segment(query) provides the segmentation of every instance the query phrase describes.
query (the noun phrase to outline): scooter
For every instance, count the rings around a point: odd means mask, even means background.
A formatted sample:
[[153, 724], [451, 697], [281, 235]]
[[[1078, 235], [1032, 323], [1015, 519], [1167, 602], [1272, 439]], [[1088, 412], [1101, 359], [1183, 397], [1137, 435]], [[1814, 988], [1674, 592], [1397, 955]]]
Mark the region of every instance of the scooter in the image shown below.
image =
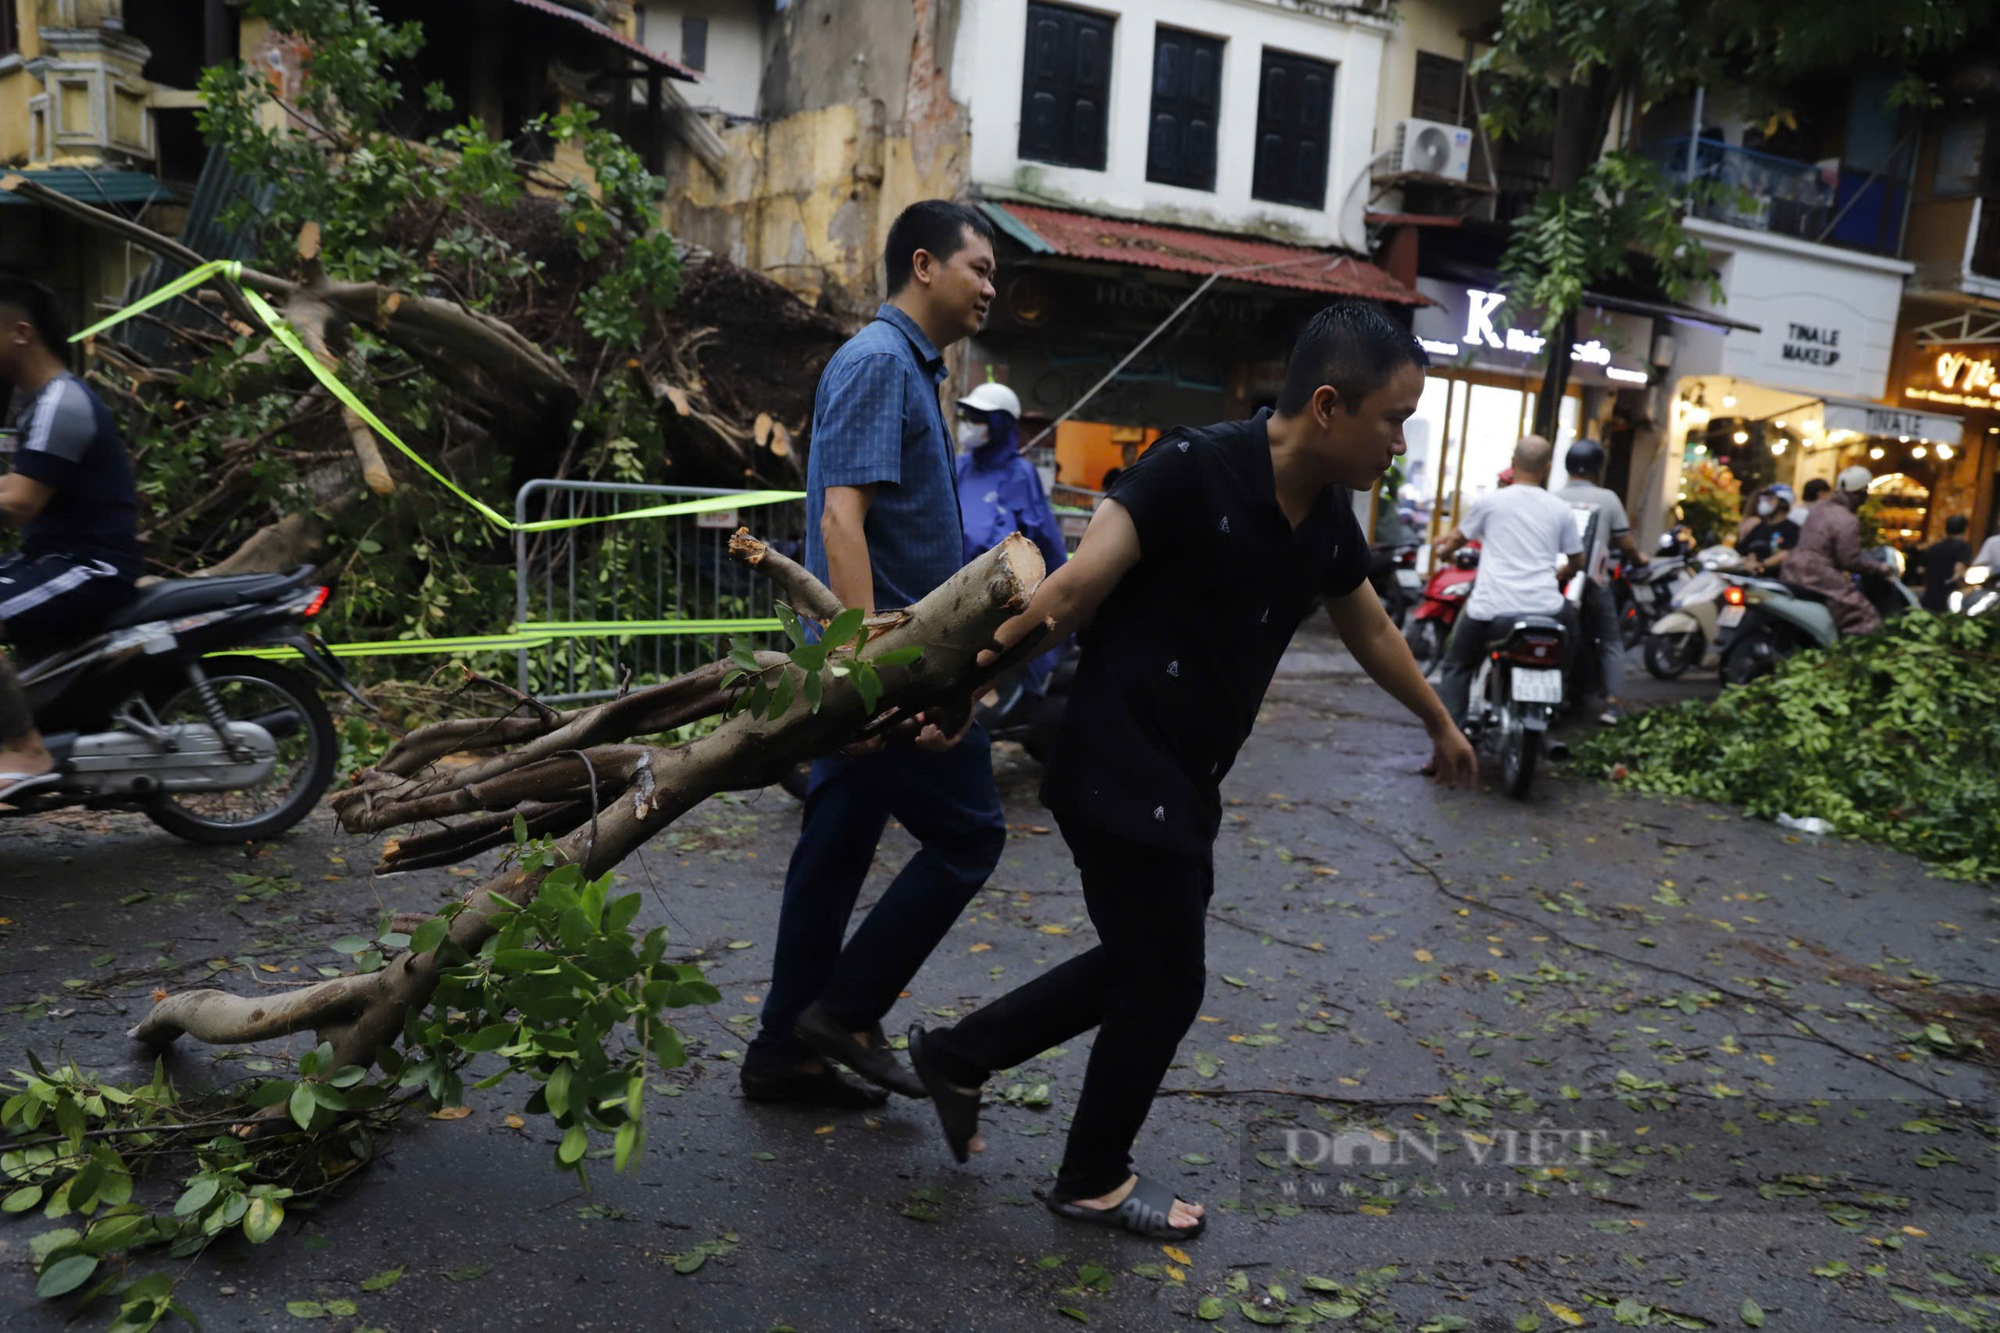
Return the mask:
[[[1831, 610], [1817, 592], [1775, 580], [1729, 575], [1719, 618], [1720, 673], [1725, 683], [1743, 685], [1768, 674], [1799, 651], [1833, 646], [1839, 636]], [[1904, 564], [1901, 551], [1885, 547], [1869, 553], [1888, 564], [1894, 574], [1864, 574], [1859, 577], [1862, 591], [1885, 619], [1919, 606], [1919, 596], [1901, 580]]]
[[1415, 582], [1415, 562], [1420, 546], [1415, 543], [1384, 543], [1371, 546], [1368, 577], [1390, 618], [1399, 628], [1405, 626], [1407, 613], [1414, 599], [1410, 585]]
[[1691, 558], [1681, 552], [1671, 535], [1662, 538], [1661, 551], [1644, 565], [1627, 565], [1622, 560], [1613, 564], [1612, 589], [1617, 602], [1621, 635], [1626, 648], [1636, 647], [1645, 639], [1652, 625], [1670, 610], [1673, 596], [1677, 589], [1693, 576]]
[[1991, 566], [1974, 566], [1967, 569], [1960, 581], [1960, 587], [1950, 594], [1949, 608], [1952, 613], [1975, 617], [1991, 615], [2000, 616], [2000, 574]]
[[1428, 674], [1440, 664], [1453, 627], [1475, 583], [1479, 556], [1476, 544], [1459, 549], [1451, 560], [1437, 569], [1424, 587], [1421, 598], [1403, 621], [1404, 636], [1419, 666]]
[[1498, 754], [1504, 788], [1510, 797], [1524, 798], [1530, 786], [1551, 720], [1564, 701], [1565, 630], [1557, 616], [1513, 617], [1492, 641], [1470, 688], [1466, 732], [1478, 747]]
[[57, 764], [51, 775], [12, 787], [0, 813], [23, 815], [67, 807], [138, 810], [166, 831], [196, 843], [217, 844], [272, 838], [290, 829], [312, 809], [332, 780], [339, 738], [313, 681], [290, 666], [232, 649], [293, 649], [322, 682], [369, 706], [307, 623], [323, 610], [332, 592], [308, 565], [288, 574], [168, 580], [140, 590], [132, 603], [79, 643], [20, 645], [34, 659], [19, 675], [37, 726]]
[[1743, 557], [1732, 547], [1718, 544], [1695, 555], [1692, 567], [1699, 568], [1671, 591], [1668, 601], [1669, 610], [1653, 622], [1644, 641], [1643, 661], [1649, 673], [1662, 680], [1675, 679], [1693, 666], [1714, 670], [1719, 664], [1718, 623], [1726, 576], [1738, 573], [1745, 567]]

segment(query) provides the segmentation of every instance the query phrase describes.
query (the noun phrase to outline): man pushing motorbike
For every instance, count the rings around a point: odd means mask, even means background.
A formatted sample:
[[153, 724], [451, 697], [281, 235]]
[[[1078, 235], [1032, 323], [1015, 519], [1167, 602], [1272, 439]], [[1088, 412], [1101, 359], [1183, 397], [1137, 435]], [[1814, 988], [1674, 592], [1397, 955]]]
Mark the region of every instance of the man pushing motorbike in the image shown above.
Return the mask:
[[[143, 562], [136, 534], [137, 496], [124, 444], [112, 413], [82, 380], [67, 370], [57, 350], [67, 342], [56, 298], [47, 288], [19, 276], [0, 274], [0, 376], [12, 389], [12, 467], [0, 480], [0, 518], [22, 530], [20, 550], [0, 557], [0, 642], [49, 641], [84, 632], [131, 600]], [[22, 688], [5, 656], [0, 654], [0, 802], [46, 782], [55, 765], [36, 728]]]

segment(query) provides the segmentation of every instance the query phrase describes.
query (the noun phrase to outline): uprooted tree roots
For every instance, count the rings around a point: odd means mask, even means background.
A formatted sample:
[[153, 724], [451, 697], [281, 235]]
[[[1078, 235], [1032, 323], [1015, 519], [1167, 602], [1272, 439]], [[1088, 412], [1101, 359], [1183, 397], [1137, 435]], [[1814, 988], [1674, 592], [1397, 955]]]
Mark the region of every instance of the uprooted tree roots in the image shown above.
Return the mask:
[[[506, 913], [529, 898], [552, 869], [574, 865], [585, 879], [601, 876], [710, 794], [769, 782], [791, 765], [863, 736], [912, 729], [922, 709], [963, 712], [974, 688], [1010, 662], [979, 666], [977, 659], [1001, 623], [1023, 610], [1043, 571], [1034, 546], [1016, 534], [983, 555], [909, 610], [871, 619], [844, 648], [744, 655], [592, 707], [561, 713], [520, 695], [505, 716], [444, 721], [414, 731], [333, 800], [341, 825], [352, 833], [379, 833], [431, 821], [443, 827], [387, 844], [379, 872], [448, 863], [515, 838], [516, 815], [531, 832], [556, 839], [547, 856], [478, 885], [451, 911], [445, 937], [428, 949], [405, 951], [373, 973], [345, 976], [276, 997], [197, 990], [167, 996], [130, 1033], [137, 1040], [164, 1046], [184, 1033], [209, 1044], [249, 1043], [310, 1030], [331, 1047], [331, 1067], [370, 1066], [400, 1039], [408, 1016], [429, 1003], [448, 958], [477, 955]], [[802, 616], [824, 623], [842, 618], [838, 599], [800, 567], [739, 531], [731, 554], [773, 579]], [[753, 692], [760, 706], [739, 711], [697, 740], [669, 747], [634, 740], [729, 711], [736, 692]], [[449, 765], [443, 759], [496, 747], [499, 754]], [[1032, 637], [1007, 655], [1015, 660], [1034, 645]]]

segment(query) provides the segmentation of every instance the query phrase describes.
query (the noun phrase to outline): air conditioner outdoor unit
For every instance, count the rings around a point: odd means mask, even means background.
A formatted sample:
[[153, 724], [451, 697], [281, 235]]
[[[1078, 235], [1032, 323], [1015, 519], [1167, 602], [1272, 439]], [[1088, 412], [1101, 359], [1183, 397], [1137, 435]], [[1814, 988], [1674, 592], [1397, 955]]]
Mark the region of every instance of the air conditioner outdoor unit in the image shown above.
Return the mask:
[[1389, 161], [1395, 174], [1415, 173], [1461, 181], [1469, 179], [1472, 133], [1469, 129], [1433, 121], [1412, 118], [1399, 121]]

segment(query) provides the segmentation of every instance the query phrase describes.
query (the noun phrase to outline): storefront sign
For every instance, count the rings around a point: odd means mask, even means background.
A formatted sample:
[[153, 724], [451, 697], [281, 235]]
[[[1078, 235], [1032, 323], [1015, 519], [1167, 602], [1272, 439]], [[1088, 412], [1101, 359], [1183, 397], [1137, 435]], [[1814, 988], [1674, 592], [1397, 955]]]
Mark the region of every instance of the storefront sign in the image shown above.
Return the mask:
[[1721, 278], [1724, 300], [1714, 302], [1705, 291], [1696, 293], [1694, 303], [1756, 328], [1725, 332], [1684, 326], [1676, 331], [1681, 345], [1674, 367], [1681, 376], [1720, 374], [1779, 391], [1872, 400], [1884, 395], [1904, 279], [1911, 265], [1690, 217], [1685, 228], [1709, 249]]
[[1842, 331], [1836, 326], [1805, 324], [1797, 322], [1788, 322], [1781, 352], [1782, 360], [1829, 368], [1839, 363], [1841, 357], [1839, 346]]
[[[1549, 340], [1538, 329], [1506, 324], [1507, 294], [1419, 278], [1418, 288], [1437, 304], [1415, 312], [1413, 326], [1421, 346], [1434, 358], [1453, 360], [1469, 355], [1475, 363], [1520, 372], [1534, 370], [1533, 362], [1541, 358]], [[1644, 369], [1613, 366], [1614, 346], [1630, 360], [1639, 360], [1634, 349], [1645, 347], [1651, 334], [1648, 322], [1637, 316], [1584, 310], [1579, 319], [1594, 336], [1571, 343], [1570, 360], [1576, 366], [1599, 371], [1608, 380], [1645, 385], [1650, 377]]]
[[1905, 398], [1969, 407], [2000, 409], [2000, 364], [1990, 348], [1977, 351], [1952, 350], [1939, 352], [1927, 361], [1919, 359], [1919, 380], [1904, 389]]
[[1844, 432], [1871, 438], [1902, 438], [1954, 445], [1961, 443], [1961, 424], [1958, 419], [1937, 414], [1855, 402], [1829, 401], [1824, 405], [1824, 426], [1829, 435]]

